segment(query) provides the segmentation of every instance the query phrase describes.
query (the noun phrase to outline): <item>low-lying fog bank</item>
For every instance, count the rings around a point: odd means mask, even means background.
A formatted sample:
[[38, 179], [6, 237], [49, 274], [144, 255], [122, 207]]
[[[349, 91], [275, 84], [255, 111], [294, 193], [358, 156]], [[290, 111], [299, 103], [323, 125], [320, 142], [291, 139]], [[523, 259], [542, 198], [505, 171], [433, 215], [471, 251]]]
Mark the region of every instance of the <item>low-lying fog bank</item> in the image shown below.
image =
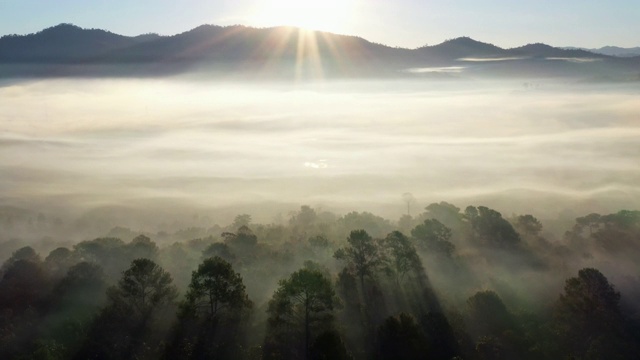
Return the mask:
[[446, 200], [457, 204], [482, 203], [508, 213], [533, 212], [552, 219], [564, 214], [567, 219], [593, 211], [607, 212], [640, 207], [640, 169], [637, 165], [640, 152], [639, 89], [636, 85], [578, 84], [547, 80], [517, 81], [332, 81], [312, 83], [247, 83], [175, 79], [155, 80], [49, 80], [7, 83], [0, 90], [0, 204], [71, 221], [94, 216], [111, 225], [123, 225], [150, 231], [172, 222], [185, 226], [196, 217], [222, 224], [230, 222], [237, 213], [251, 213], [257, 221], [268, 222], [307, 203], [341, 213], [353, 210], [370, 211], [396, 220], [406, 209], [401, 195], [410, 191], [416, 199], [415, 212], [431, 202]]
[[482, 81], [380, 81], [297, 83], [254, 83], [166, 80], [50, 80], [5, 84], [0, 90], [0, 352], [12, 358], [102, 358], [179, 359], [212, 357], [242, 359], [396, 359], [401, 351], [405, 358], [480, 359], [635, 358], [640, 344], [639, 212], [640, 204], [640, 116], [639, 89], [631, 85], [576, 84], [548, 81], [508, 82]]

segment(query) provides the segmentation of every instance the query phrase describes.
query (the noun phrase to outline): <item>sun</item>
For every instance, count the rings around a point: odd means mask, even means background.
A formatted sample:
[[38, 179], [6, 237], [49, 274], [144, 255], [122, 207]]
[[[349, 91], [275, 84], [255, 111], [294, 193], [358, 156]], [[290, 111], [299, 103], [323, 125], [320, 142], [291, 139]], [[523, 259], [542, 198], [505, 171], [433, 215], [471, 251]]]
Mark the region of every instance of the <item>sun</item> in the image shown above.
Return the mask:
[[355, 13], [356, 0], [271, 0], [267, 1], [262, 1], [258, 7], [254, 9], [254, 19], [256, 23], [266, 26], [293, 26], [311, 30], [317, 30], [333, 32], [341, 32], [345, 31], [353, 20]]

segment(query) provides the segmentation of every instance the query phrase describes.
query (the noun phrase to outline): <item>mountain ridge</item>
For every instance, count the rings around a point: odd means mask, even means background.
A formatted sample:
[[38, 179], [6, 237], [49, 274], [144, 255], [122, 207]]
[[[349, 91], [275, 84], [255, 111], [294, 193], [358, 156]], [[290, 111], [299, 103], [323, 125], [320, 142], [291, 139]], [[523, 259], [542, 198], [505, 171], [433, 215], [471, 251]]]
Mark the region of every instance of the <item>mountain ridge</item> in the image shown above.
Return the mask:
[[585, 50], [594, 53], [612, 56], [619, 57], [636, 57], [640, 56], [640, 47], [630, 47], [608, 46], [604, 46], [599, 48], [590, 48], [568, 47], [563, 47], [564, 49], [577, 50]]
[[[536, 60], [555, 60], [582, 63], [596, 60], [617, 66], [630, 66], [634, 72], [640, 61], [640, 57], [619, 58], [575, 48], [568, 49], [537, 43], [507, 49], [464, 36], [447, 40], [439, 44], [412, 49], [400, 48], [374, 43], [360, 37], [282, 26], [278, 27], [258, 28], [240, 25], [222, 26], [207, 24], [173, 35], [144, 34], [136, 36], [124, 36], [100, 29], [85, 29], [72, 24], [64, 23], [27, 35], [6, 35], [0, 38], [0, 64], [15, 68], [0, 70], [0, 77], [4, 77], [37, 71], [44, 73], [43, 66], [55, 66], [58, 74], [82, 72], [88, 76], [94, 71], [87, 66], [134, 64], [153, 64], [155, 69], [127, 69], [132, 75], [140, 71], [184, 72], [194, 68], [215, 67], [221, 71], [245, 71], [259, 68], [276, 73], [290, 73], [295, 63], [297, 73], [318, 71], [318, 65], [313, 62], [321, 63], [320, 72], [345, 74], [357, 76], [374, 72], [396, 74], [403, 69], [436, 66], [468, 65], [471, 60], [476, 68], [482, 63], [504, 60], [518, 60], [519, 66], [531, 68]], [[29, 70], [15, 70], [16, 65], [32, 64]], [[541, 64], [535, 64], [538, 72]]]

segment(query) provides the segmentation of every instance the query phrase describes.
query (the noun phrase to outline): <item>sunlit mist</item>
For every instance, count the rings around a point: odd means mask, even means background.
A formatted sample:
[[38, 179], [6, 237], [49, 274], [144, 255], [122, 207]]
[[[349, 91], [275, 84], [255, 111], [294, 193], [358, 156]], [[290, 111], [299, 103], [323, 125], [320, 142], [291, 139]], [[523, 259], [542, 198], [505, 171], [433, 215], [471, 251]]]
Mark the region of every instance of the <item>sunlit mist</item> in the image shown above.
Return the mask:
[[[640, 113], [636, 90], [623, 86], [563, 85], [549, 81], [533, 87], [517, 82], [464, 82], [370, 81], [293, 84], [281, 83], [261, 84], [165, 80], [49, 80], [5, 86], [0, 91], [1, 146], [0, 165], [3, 174], [0, 184], [5, 201], [68, 204], [85, 207], [127, 203], [133, 199], [174, 199], [199, 206], [221, 206], [241, 203], [272, 202], [308, 203], [361, 208], [386, 204], [384, 212], [395, 215], [402, 211], [400, 195], [409, 191], [424, 202], [442, 199], [463, 199], [512, 193], [527, 197], [535, 193], [540, 202], [547, 196], [586, 200], [606, 193], [607, 201], [619, 200], [626, 206], [637, 205], [640, 175], [636, 165], [640, 132], [636, 119]], [[556, 210], [573, 207], [568, 202]], [[518, 203], [507, 203], [510, 208], [518, 208]]]

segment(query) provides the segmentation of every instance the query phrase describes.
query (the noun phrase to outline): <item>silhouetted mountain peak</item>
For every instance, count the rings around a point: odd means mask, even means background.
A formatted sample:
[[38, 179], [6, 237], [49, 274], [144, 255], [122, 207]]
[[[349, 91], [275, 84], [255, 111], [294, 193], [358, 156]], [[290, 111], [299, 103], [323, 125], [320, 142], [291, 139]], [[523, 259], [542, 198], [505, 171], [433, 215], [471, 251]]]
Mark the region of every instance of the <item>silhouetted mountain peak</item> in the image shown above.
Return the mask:
[[505, 53], [503, 49], [492, 44], [481, 42], [468, 37], [458, 37], [433, 46], [428, 46], [418, 49], [426, 53], [430, 52], [442, 58], [453, 59], [476, 56], [499, 56]]
[[591, 57], [602, 57], [604, 56], [580, 49], [566, 49], [558, 48], [542, 43], [532, 43], [519, 47], [510, 49], [509, 51], [518, 55], [522, 55], [536, 57], [576, 57], [580, 58]]
[[140, 42], [147, 41], [152, 41], [158, 39], [162, 37], [158, 34], [156, 33], [146, 33], [148, 34], [143, 34], [135, 36], [134, 39]]
[[[29, 35], [10, 35], [0, 38], [0, 64], [110, 64], [154, 64], [158, 72], [188, 71], [192, 68], [244, 72], [258, 69], [266, 73], [290, 74], [295, 63], [297, 72], [303, 65], [315, 72], [320, 63], [324, 72], [348, 75], [370, 73], [396, 74], [407, 69], [457, 65], [461, 62], [473, 62], [477, 71], [486, 62], [491, 61], [491, 71], [503, 71], [517, 73], [528, 66], [539, 66], [540, 62], [529, 60], [570, 60], [574, 58], [605, 60], [609, 57], [580, 50], [571, 50], [556, 48], [540, 42], [506, 50], [492, 44], [479, 41], [467, 36], [451, 39], [436, 45], [419, 48], [414, 50], [390, 47], [373, 43], [359, 37], [316, 31], [312, 32], [298, 28], [285, 26], [258, 28], [236, 25], [231, 26], [203, 25], [172, 36], [163, 36], [156, 34], [146, 34], [133, 37], [120, 35], [99, 29], [85, 29], [69, 23], [63, 23]], [[558, 61], [548, 64], [548, 72], [567, 72], [567, 66], [558, 66]], [[68, 67], [69, 71], [92, 71], [80, 66], [74, 68]], [[498, 66], [495, 61], [506, 60], [524, 60], [520, 62], [512, 61]], [[632, 58], [626, 64], [632, 69], [636, 60]]]
[[640, 56], [640, 47], [626, 48], [615, 46], [605, 46], [598, 49], [582, 49], [588, 51], [610, 56], [627, 57]]
[[180, 34], [193, 34], [204, 33], [212, 31], [219, 30], [223, 28], [224, 27], [220, 26], [209, 24], [204, 24], [182, 33]]
[[55, 26], [47, 28], [39, 32], [31, 35], [38, 37], [59, 38], [71, 38], [80, 36], [89, 37], [93, 37], [98, 36], [119, 38], [124, 37], [104, 30], [98, 29], [85, 29], [70, 23], [62, 23]]
[[78, 26], [71, 23], [60, 23], [60, 24], [43, 29], [40, 33], [54, 32], [63, 31], [79, 31], [83, 30], [82, 28]]
[[69, 23], [63, 23], [46, 29], [39, 32], [22, 36], [13, 36], [0, 38], [0, 58], [7, 59], [4, 61], [17, 62], [23, 61], [30, 62], [60, 62], [75, 61], [103, 54], [109, 51], [126, 46], [135, 41], [131, 38], [98, 29], [85, 29]]
[[446, 45], [467, 46], [481, 46], [486, 45], [488, 44], [473, 39], [470, 37], [464, 36], [462, 37], [455, 38], [453, 39], [449, 39], [441, 43], [440, 45]]
[[528, 51], [536, 52], [540, 52], [554, 50], [555, 48], [549, 45], [542, 43], [529, 43], [529, 44], [519, 47], [513, 49]]

